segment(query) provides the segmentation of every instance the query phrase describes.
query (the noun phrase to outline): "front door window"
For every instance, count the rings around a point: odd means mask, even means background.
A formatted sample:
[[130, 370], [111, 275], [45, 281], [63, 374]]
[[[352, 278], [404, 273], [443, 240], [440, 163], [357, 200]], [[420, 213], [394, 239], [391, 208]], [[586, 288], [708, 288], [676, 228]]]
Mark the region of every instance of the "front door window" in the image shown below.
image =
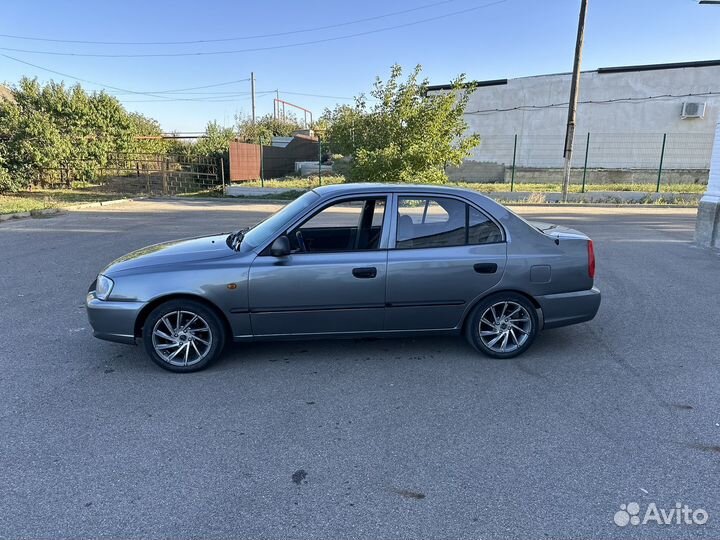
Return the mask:
[[365, 198], [339, 202], [324, 208], [289, 233], [291, 249], [294, 253], [310, 253], [333, 252], [362, 251], [379, 249], [385, 208], [385, 198]]

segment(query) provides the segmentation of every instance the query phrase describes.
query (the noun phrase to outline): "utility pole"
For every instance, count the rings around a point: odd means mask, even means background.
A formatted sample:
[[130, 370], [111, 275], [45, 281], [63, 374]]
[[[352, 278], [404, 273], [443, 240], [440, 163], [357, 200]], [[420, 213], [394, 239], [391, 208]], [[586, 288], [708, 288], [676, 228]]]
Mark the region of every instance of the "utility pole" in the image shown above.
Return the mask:
[[588, 0], [581, 0], [581, 4], [579, 17], [571, 87], [564, 150], [564, 169], [562, 189], [562, 201], [567, 202], [568, 191], [569, 187], [573, 146], [576, 120], [576, 111], [577, 107], [580, 78], [580, 69], [584, 36], [584, 32]]
[[256, 104], [255, 85], [255, 81], [254, 72], [251, 72], [251, 94], [252, 122], [254, 126], [256, 119]]

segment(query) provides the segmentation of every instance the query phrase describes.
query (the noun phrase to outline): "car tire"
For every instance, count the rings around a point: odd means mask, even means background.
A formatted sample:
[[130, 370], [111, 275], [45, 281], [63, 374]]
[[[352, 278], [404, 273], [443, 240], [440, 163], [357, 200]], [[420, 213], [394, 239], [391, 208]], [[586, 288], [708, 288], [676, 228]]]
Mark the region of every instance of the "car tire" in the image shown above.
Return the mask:
[[199, 302], [182, 299], [166, 301], [153, 309], [146, 319], [143, 326], [143, 341], [146, 352], [153, 362], [167, 370], [180, 373], [194, 372], [205, 368], [221, 355], [225, 341], [225, 328], [220, 318], [214, 310]]
[[539, 320], [536, 309], [526, 297], [515, 293], [497, 293], [486, 298], [479, 302], [470, 315], [466, 328], [466, 336], [469, 342], [479, 351], [490, 357], [502, 359], [512, 358], [522, 354], [531, 346], [539, 330]]

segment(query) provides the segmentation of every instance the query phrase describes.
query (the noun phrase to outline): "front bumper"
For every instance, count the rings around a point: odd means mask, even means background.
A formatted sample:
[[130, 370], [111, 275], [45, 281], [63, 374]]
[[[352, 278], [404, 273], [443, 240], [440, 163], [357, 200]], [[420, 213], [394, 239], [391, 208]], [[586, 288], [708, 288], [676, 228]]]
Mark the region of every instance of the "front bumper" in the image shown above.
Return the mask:
[[94, 291], [90, 291], [86, 298], [86, 306], [89, 322], [93, 329], [93, 335], [100, 339], [129, 344], [135, 344], [135, 323], [140, 312], [146, 303], [141, 302], [128, 302], [104, 301], [97, 299]]
[[567, 293], [554, 294], [536, 297], [542, 309], [544, 323], [543, 328], [553, 328], [575, 324], [588, 321], [594, 318], [599, 308], [601, 301], [601, 292], [594, 286], [592, 289]]

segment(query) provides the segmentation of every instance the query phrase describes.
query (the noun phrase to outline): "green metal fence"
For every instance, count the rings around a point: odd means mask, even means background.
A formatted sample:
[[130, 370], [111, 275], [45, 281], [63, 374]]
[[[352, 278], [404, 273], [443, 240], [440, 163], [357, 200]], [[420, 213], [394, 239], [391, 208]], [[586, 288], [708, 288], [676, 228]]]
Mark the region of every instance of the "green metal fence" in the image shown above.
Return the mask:
[[[573, 160], [571, 167], [571, 186], [574, 191], [601, 190], [619, 185], [641, 185], [648, 191], [681, 190], [683, 185], [707, 184], [714, 133], [576, 133]], [[447, 168], [448, 176], [452, 181], [506, 183], [510, 191], [524, 191], [524, 184], [560, 184], [563, 173], [563, 137], [557, 134], [510, 134], [482, 136], [480, 144], [462, 166]]]

